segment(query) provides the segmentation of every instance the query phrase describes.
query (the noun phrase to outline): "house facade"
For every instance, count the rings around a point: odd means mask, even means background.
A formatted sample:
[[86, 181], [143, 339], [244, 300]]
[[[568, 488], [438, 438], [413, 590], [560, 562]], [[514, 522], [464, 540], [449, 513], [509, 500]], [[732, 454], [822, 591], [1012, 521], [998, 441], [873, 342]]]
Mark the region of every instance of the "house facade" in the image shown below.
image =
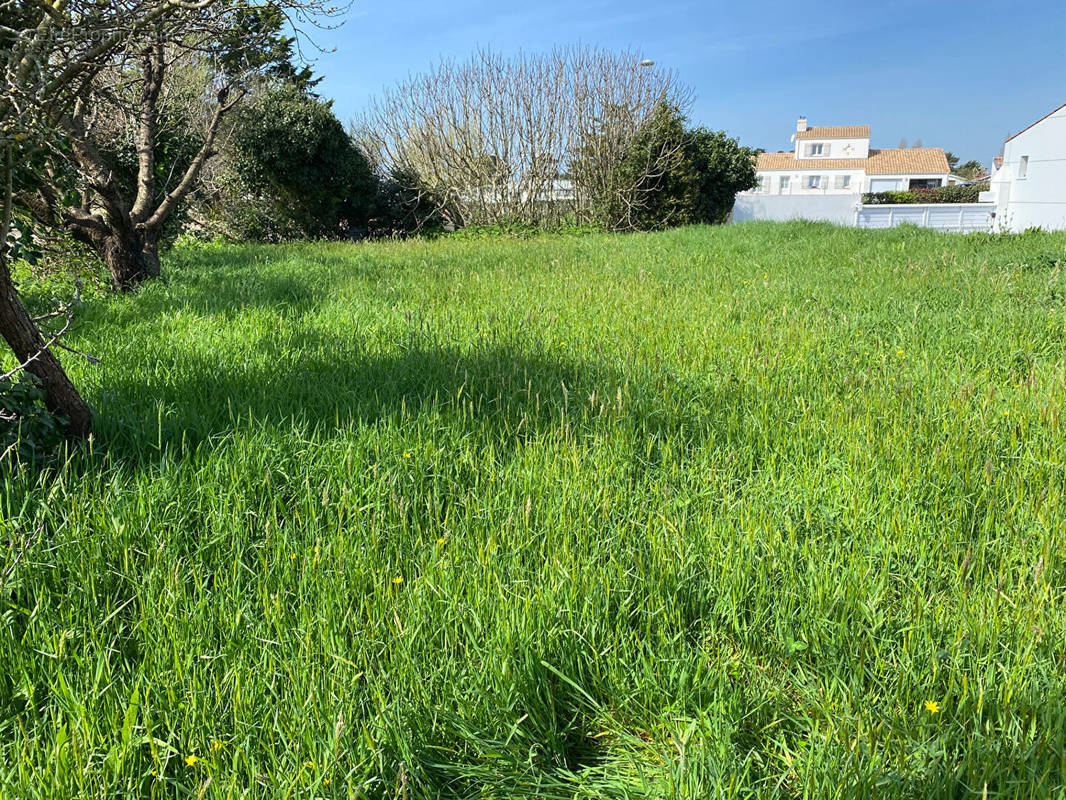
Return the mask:
[[995, 159], [989, 190], [982, 198], [992, 200], [995, 205], [994, 230], [1020, 232], [1033, 227], [1055, 230], [1066, 230], [1066, 105], [1063, 105], [1005, 141], [1001, 159]]
[[808, 127], [806, 118], [801, 117], [797, 123], [793, 150], [758, 154], [756, 164], [757, 186], [746, 194], [765, 194], [801, 196], [854, 195], [870, 192], [938, 187], [953, 184], [957, 179], [951, 173], [944, 151], [940, 148], [872, 149], [870, 145], [870, 129], [869, 125]]

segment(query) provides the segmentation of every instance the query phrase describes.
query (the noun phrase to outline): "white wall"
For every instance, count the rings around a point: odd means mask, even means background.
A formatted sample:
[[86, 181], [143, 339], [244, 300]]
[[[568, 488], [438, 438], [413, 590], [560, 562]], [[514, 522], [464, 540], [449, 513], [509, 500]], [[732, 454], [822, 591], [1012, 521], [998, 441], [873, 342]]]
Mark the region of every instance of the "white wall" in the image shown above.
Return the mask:
[[731, 221], [767, 220], [782, 221], [794, 219], [803, 219], [832, 222], [836, 224], [854, 226], [857, 204], [857, 196], [842, 194], [818, 196], [765, 195], [748, 193], [737, 194]]
[[807, 159], [814, 160], [820, 157], [806, 156], [806, 145], [820, 143], [828, 146], [829, 154], [821, 156], [821, 158], [867, 158], [869, 154], [869, 138], [840, 138], [838, 139], [796, 139], [795, 157], [799, 159]]
[[[751, 194], [780, 195], [780, 178], [786, 175], [789, 179], [789, 186], [783, 193], [787, 195], [809, 196], [836, 195], [857, 195], [863, 191], [865, 177], [863, 169], [824, 169], [806, 166], [795, 172], [773, 171], [757, 171], [758, 176], [763, 177], [765, 190], [760, 193], [752, 189]], [[825, 188], [807, 189], [807, 180], [809, 175], [819, 175], [827, 179]], [[850, 176], [850, 184], [848, 188], [835, 188], [837, 176]]]
[[[1005, 143], [1002, 167], [992, 176], [989, 193], [996, 203], [995, 228], [1002, 231], [1020, 232], [1032, 227], [1041, 227], [1048, 230], [1066, 230], [1066, 108], [1065, 106]], [[1023, 156], [1028, 156], [1027, 176], [1023, 178], [1018, 176]]]

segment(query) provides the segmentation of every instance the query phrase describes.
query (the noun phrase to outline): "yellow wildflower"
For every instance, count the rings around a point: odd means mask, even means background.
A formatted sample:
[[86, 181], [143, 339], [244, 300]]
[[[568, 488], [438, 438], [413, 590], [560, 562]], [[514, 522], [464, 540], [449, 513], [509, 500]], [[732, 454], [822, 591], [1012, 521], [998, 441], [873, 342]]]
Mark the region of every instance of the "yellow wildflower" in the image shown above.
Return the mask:
[[404, 452], [403, 454], [403, 458], [408, 459], [412, 456], [411, 455], [409, 452]]
[[324, 778], [323, 781], [323, 785], [326, 786], [330, 785], [330, 781], [331, 782], [329, 778]]
[[899, 356], [903, 356], [904, 354], [904, 350], [902, 349], [897, 349], [897, 355]]
[[211, 751], [215, 753], [221, 750], [223, 746], [222, 742], [216, 739], [212, 741], [211, 746]]
[[392, 583], [395, 585], [399, 585], [399, 584], [403, 583], [404, 580], [402, 576], [397, 576], [392, 579]]
[[445, 538], [443, 537], [439, 537], [437, 540], [437, 544], [444, 544], [445, 542]]
[[200, 759], [195, 755], [190, 755], [186, 757], [185, 762], [187, 766], [194, 766]]
[[941, 712], [941, 705], [936, 701], [926, 700], [924, 704], [925, 708], [929, 713], [934, 714]]

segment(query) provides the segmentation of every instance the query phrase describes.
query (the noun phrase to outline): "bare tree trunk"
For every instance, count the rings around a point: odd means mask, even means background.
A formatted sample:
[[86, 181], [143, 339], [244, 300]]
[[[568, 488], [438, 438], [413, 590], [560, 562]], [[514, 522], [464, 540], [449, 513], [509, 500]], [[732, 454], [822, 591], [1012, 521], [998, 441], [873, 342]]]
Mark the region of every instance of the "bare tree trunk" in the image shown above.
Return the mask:
[[45, 392], [45, 405], [52, 414], [67, 417], [66, 434], [72, 438], [83, 438], [90, 433], [92, 421], [91, 411], [74, 386], [51, 350], [45, 348], [45, 342], [17, 294], [6, 263], [0, 263], [0, 333], [11, 348], [19, 362], [27, 364], [25, 369], [38, 378]]

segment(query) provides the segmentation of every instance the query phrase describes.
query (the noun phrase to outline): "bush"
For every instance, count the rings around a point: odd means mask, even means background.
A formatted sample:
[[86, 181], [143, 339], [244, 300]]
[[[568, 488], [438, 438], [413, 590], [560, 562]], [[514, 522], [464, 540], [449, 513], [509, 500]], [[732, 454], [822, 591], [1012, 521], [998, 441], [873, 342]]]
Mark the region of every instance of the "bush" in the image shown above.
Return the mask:
[[0, 468], [10, 459], [25, 462], [32, 462], [44, 458], [56, 449], [64, 440], [63, 427], [66, 423], [66, 418], [53, 416], [44, 405], [44, 392], [36, 378], [27, 372], [22, 372], [12, 378], [0, 379]]
[[397, 170], [392, 173], [377, 178], [376, 192], [367, 224], [368, 235], [373, 238], [393, 237], [398, 238], [421, 233], [438, 233], [446, 228], [446, 220], [441, 212], [442, 204], [423, 187], [417, 174], [410, 170]]
[[309, 95], [296, 86], [283, 85], [265, 93], [243, 108], [235, 132], [234, 180], [230, 181], [221, 206], [239, 239], [331, 238], [347, 235], [351, 229], [365, 228], [377, 188], [369, 163], [332, 112], [331, 104]]
[[645, 122], [630, 148], [629, 155], [596, 205], [594, 217], [605, 228], [646, 230], [698, 223], [723, 223], [732, 209], [736, 194], [755, 185], [755, 171], [751, 151], [722, 131], [685, 127], [686, 118], [678, 107], [661, 103], [653, 116]]
[[905, 191], [889, 191], [863, 194], [862, 203], [871, 205], [886, 204], [922, 204], [945, 203], [971, 203], [978, 202], [980, 193], [988, 189], [988, 184], [965, 186], [950, 186], [927, 189], [917, 189]]
[[723, 131], [713, 131], [700, 127], [687, 132], [685, 154], [696, 175], [696, 192], [689, 216], [691, 222], [714, 224], [723, 223], [732, 210], [737, 192], [755, 187], [756, 174], [751, 149], [740, 145], [738, 140], [729, 136]]

